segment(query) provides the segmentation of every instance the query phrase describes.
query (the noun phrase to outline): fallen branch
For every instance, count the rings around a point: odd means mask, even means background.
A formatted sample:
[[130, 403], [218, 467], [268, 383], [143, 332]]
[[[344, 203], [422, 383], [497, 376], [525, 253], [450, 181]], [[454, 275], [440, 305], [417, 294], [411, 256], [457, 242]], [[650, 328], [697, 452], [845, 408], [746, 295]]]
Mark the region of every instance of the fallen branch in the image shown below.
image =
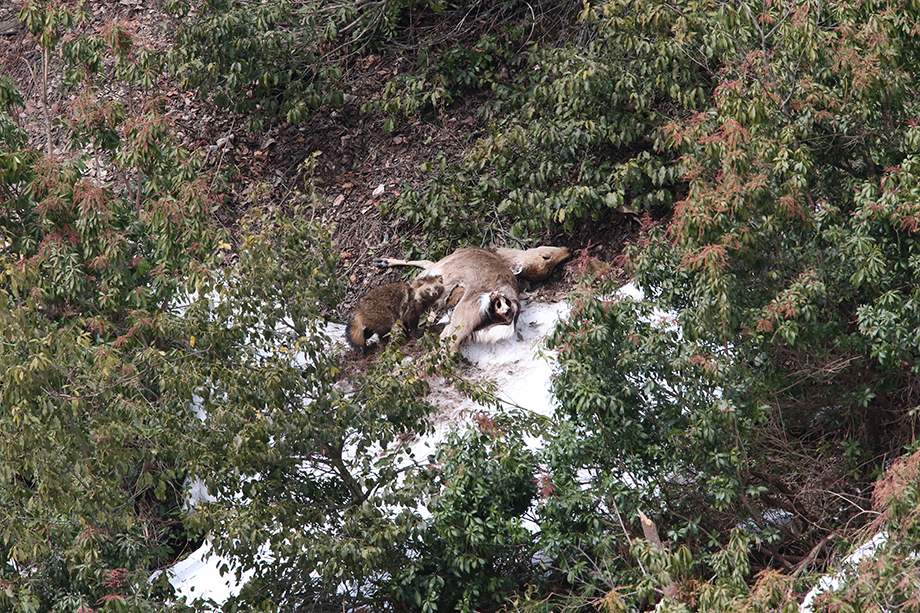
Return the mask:
[[[653, 521], [646, 516], [640, 509], [638, 512], [644, 536], [654, 549], [661, 551], [665, 549], [659, 537], [657, 529]], [[663, 591], [665, 597], [676, 599], [678, 592], [678, 586], [673, 580], [669, 580], [668, 584], [664, 586]]]

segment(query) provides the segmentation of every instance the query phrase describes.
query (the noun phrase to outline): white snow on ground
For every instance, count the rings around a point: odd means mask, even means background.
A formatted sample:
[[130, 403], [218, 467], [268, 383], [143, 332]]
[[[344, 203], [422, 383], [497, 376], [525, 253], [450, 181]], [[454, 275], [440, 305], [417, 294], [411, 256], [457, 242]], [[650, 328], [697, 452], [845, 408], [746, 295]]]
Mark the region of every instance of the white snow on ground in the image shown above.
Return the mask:
[[[464, 377], [474, 380], [490, 380], [496, 383], [500, 399], [509, 406], [548, 416], [552, 415], [556, 402], [550, 391], [554, 357], [543, 349], [543, 340], [554, 329], [556, 322], [566, 317], [571, 309], [567, 303], [542, 303], [524, 302], [518, 322], [516, 338], [492, 344], [469, 344], [460, 349], [467, 362], [463, 371]], [[227, 566], [226, 560], [211, 554], [210, 544], [206, 542], [202, 547], [167, 571], [179, 597], [191, 601], [198, 598], [210, 600], [218, 607], [232, 596], [238, 594], [248, 575], [238, 582], [233, 571], [222, 576], [219, 569]], [[434, 383], [429, 399], [441, 408], [440, 418], [434, 432], [414, 444], [412, 448], [415, 458], [423, 458], [432, 453], [450, 428], [466, 422], [471, 415], [484, 409], [446, 384]], [[812, 613], [812, 601], [821, 593], [836, 589], [862, 558], [872, 555], [888, 536], [880, 533], [849, 556], [840, 572], [823, 577], [801, 603], [800, 613]], [[620, 290], [621, 294], [638, 299], [643, 297], [637, 288], [629, 284]], [[333, 326], [329, 331], [331, 338], [341, 339], [344, 327]], [[192, 497], [206, 495], [199, 483], [199, 490], [190, 492]], [[666, 321], [665, 314], [659, 314]]]
[[[554, 329], [556, 322], [567, 316], [569, 309], [567, 303], [543, 303], [525, 302], [518, 320], [516, 338], [492, 344], [470, 344], [461, 348], [461, 353], [469, 363], [464, 366], [464, 377], [474, 380], [490, 380], [496, 382], [499, 398], [510, 406], [524, 409], [544, 415], [551, 415], [556, 403], [549, 390], [553, 365], [552, 356], [543, 351], [543, 339]], [[219, 569], [228, 563], [213, 553], [207, 541], [203, 546], [169, 570], [170, 580], [177, 591], [177, 596], [191, 601], [197, 598], [211, 599], [218, 607], [229, 598], [237, 594], [248, 576], [238, 583], [232, 571], [222, 576]], [[438, 441], [443, 440], [449, 428], [464, 422], [474, 413], [483, 410], [481, 406], [464, 397], [447, 384], [433, 384], [429, 400], [441, 409], [440, 418], [434, 432], [412, 446], [415, 458], [423, 458], [433, 452]], [[329, 331], [332, 338], [342, 338], [342, 326], [334, 326]]]
[[557, 402], [550, 392], [550, 382], [554, 363], [553, 356], [542, 350], [544, 338], [554, 329], [557, 322], [567, 317], [570, 309], [566, 302], [553, 303], [530, 303], [523, 308], [517, 324], [517, 338], [492, 344], [470, 345], [463, 349], [463, 355], [475, 365], [473, 376], [494, 381], [498, 384], [498, 395], [502, 401], [510, 405], [548, 416], [553, 413]]
[[813, 600], [823, 593], [836, 590], [856, 569], [860, 561], [867, 557], [871, 557], [888, 539], [888, 534], [884, 532], [879, 532], [871, 539], [862, 545], [846, 558], [840, 568], [836, 573], [819, 578], [818, 584], [807, 593], [800, 606], [800, 613], [811, 613]]

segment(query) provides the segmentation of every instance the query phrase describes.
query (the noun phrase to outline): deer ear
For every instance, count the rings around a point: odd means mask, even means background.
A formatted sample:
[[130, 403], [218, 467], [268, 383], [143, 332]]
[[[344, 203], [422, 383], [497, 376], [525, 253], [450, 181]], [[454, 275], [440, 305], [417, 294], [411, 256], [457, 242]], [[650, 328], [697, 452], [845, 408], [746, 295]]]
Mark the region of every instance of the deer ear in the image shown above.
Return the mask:
[[514, 263], [509, 267], [512, 272], [514, 276], [520, 275], [524, 268], [522, 263]]

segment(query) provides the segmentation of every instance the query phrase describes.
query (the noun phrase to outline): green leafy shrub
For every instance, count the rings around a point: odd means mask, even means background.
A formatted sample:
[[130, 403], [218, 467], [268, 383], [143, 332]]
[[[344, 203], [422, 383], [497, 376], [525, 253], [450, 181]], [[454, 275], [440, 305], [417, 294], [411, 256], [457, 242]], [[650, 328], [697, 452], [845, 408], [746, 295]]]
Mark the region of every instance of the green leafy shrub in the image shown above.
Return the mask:
[[[549, 338], [549, 345], [560, 350], [560, 371], [553, 384], [566, 422], [551, 434], [546, 466], [551, 493], [540, 506], [543, 528], [540, 544], [573, 589], [583, 586], [588, 596], [597, 584], [610, 588], [631, 577], [638, 581], [629, 547], [629, 533], [622, 522], [633, 522], [640, 510], [656, 518], [670, 540], [687, 545], [695, 554], [728, 536], [724, 529], [739, 520], [737, 506], [763, 493], [763, 486], [744, 477], [750, 469], [745, 447], [756, 445], [769, 416], [764, 406], [750, 399], [750, 376], [737, 354], [709, 341], [689, 341], [669, 316], [654, 311], [649, 303], [626, 298], [610, 300], [613, 282], [592, 288], [573, 303], [574, 315]], [[781, 537], [774, 525], [764, 525], [761, 537], [767, 545]], [[597, 575], [598, 557], [609, 574]]]
[[[301, 4], [280, 0], [266, 3], [219, 0], [205, 2], [191, 11], [192, 3], [177, 0], [169, 3], [168, 8], [181, 19], [169, 61], [185, 86], [197, 90], [202, 97], [211, 96], [218, 107], [251, 115], [253, 128], [258, 127], [264, 117], [279, 116], [294, 124], [302, 122], [323, 104], [342, 104], [342, 91], [337, 82], [339, 71], [333, 64], [319, 61], [320, 47], [330, 36], [322, 32], [324, 23], [317, 16], [321, 5], [312, 3]], [[326, 27], [334, 27], [332, 20]]]
[[485, 391], [464, 383], [451, 369], [447, 348], [425, 338], [425, 353], [409, 360], [395, 339], [362, 371], [343, 372], [341, 352], [350, 350], [332, 343], [323, 314], [341, 299], [342, 288], [335, 274], [336, 259], [327, 229], [301, 210], [268, 212], [255, 208], [245, 222], [237, 261], [209, 283], [201, 284], [179, 325], [196, 350], [167, 385], [199, 408], [203, 423], [189, 433], [186, 455], [191, 459], [190, 472], [205, 481], [211, 498], [198, 506], [190, 520], [195, 528], [209, 534], [215, 551], [229, 559], [233, 571], [255, 573], [231, 606], [254, 607], [393, 605], [404, 605], [397, 578], [417, 564], [431, 563], [430, 557], [419, 557], [419, 544], [428, 540], [426, 521], [418, 508], [431, 494], [433, 482], [421, 473], [428, 461], [410, 456], [412, 437], [430, 432], [433, 407], [425, 398], [433, 377], [444, 377], [481, 402], [494, 402]]
[[[172, 590], [163, 576], [153, 581], [150, 572], [169, 563], [189, 539], [182, 522], [184, 469], [176, 445], [193, 417], [187, 405], [164, 393], [163, 378], [187, 354], [181, 341], [168, 332], [166, 308], [187, 283], [201, 277], [220, 234], [211, 226], [214, 200], [187, 153], [175, 143], [156, 108], [120, 111], [114, 99], [91, 104], [99, 89], [74, 99], [60, 136], [75, 152], [56, 158], [37, 153], [11, 117], [11, 107], [23, 100], [6, 78], [0, 79], [0, 201], [0, 368], [4, 373], [0, 391], [0, 500], [1, 610], [26, 612], [76, 610], [105, 606], [124, 611], [155, 611]], [[22, 18], [48, 55], [72, 20], [63, 13], [43, 13], [40, 4], [25, 3]], [[93, 43], [85, 47], [84, 65], [97, 66], [112, 58], [113, 49]], [[76, 34], [65, 43], [72, 52], [83, 39]]]
[[600, 219], [608, 210], [639, 211], [672, 204], [682, 182], [675, 155], [665, 147], [663, 127], [673, 118], [707, 106], [721, 46], [714, 9], [707, 5], [678, 11], [656, 3], [624, 1], [585, 7], [581, 20], [586, 43], [532, 48], [513, 88], [503, 88], [493, 115], [491, 132], [468, 151], [460, 163], [438, 172], [421, 191], [407, 191], [394, 206], [394, 211], [422, 227], [435, 242], [442, 235], [461, 240], [475, 233], [508, 232], [516, 238], [529, 237], [555, 226], [571, 231], [580, 219]]
[[409, 556], [394, 579], [394, 586], [401, 599], [422, 611], [450, 610], [465, 611], [491, 610], [500, 607], [513, 590], [519, 589], [532, 579], [533, 565], [530, 557], [532, 536], [522, 521], [536, 493], [534, 453], [525, 446], [521, 425], [527, 421], [518, 415], [504, 414], [492, 417], [481, 414], [476, 419], [476, 425], [463, 432], [453, 432], [440, 444], [433, 464], [428, 470], [434, 492], [427, 504], [431, 514], [427, 527], [409, 548], [418, 550]]
[[362, 111], [368, 113], [374, 110], [384, 113], [389, 116], [384, 123], [384, 130], [393, 131], [397, 124], [397, 119], [399, 115], [409, 116], [414, 115], [424, 110], [439, 108], [449, 105], [453, 100], [449, 91], [442, 86], [429, 84], [427, 78], [414, 75], [406, 75], [397, 77], [387, 82], [379, 99], [362, 105]]
[[512, 51], [512, 42], [492, 35], [487, 34], [482, 36], [472, 48], [462, 45], [447, 46], [439, 51], [423, 47], [419, 54], [419, 63], [432, 62], [432, 66], [422, 66], [421, 74], [400, 75], [387, 82], [381, 95], [361, 104], [362, 112], [367, 113], [379, 112], [387, 116], [383, 126], [386, 131], [394, 131], [400, 117], [410, 117], [434, 110], [441, 112], [463, 96], [467, 91], [492, 87], [505, 80], [502, 73], [507, 71], [507, 66], [516, 63], [517, 57]]
[[[297, 125], [323, 105], [341, 105], [347, 92], [341, 78], [343, 69], [358, 55], [381, 51], [386, 44], [412, 33], [413, 20], [441, 13], [445, 7], [441, 1], [416, 2], [405, 0], [369, 3], [360, 2], [332, 4], [317, 2], [210, 0], [200, 3], [172, 0], [167, 8], [178, 17], [176, 42], [170, 61], [186, 86], [197, 90], [202, 97], [211, 97], [217, 106], [252, 117], [252, 127], [258, 127], [264, 118], [276, 116]], [[365, 109], [379, 108], [392, 115], [450, 104], [455, 87], [469, 87], [483, 82], [497, 47], [486, 39], [475, 50], [450, 49], [444, 53], [443, 66], [429, 77], [405, 75], [388, 82], [380, 99], [363, 105]], [[477, 2], [464, 2], [453, 11], [464, 16]]]
[[[669, 314], [656, 314], [649, 302], [613, 298], [617, 284], [602, 275], [589, 279], [575, 299], [572, 317], [550, 340], [560, 352], [561, 371], [554, 386], [569, 426], [554, 437], [551, 470], [559, 497], [545, 504], [551, 521], [546, 529], [562, 566], [600, 593], [607, 587], [589, 572], [597, 556], [640, 577], [644, 574], [622, 551], [637, 507], [652, 516], [674, 546], [685, 544], [694, 555], [697, 575], [708, 576], [729, 539], [725, 526], [743, 527], [749, 538], [752, 569], [806, 570], [829, 535], [843, 526], [857, 527], [869, 502], [859, 496], [880, 472], [884, 459], [910, 443], [917, 397], [912, 383], [920, 367], [920, 347], [915, 336], [917, 168], [920, 107], [910, 85], [917, 73], [916, 7], [903, 5], [896, 11], [862, 5], [754, 7], [743, 3], [712, 12], [711, 32], [721, 43], [712, 107], [663, 127], [662, 146], [680, 162], [679, 176], [688, 189], [667, 223], [647, 225], [624, 259], [646, 297]], [[854, 500], [851, 506], [808, 495], [815, 488]], [[598, 531], [620, 543], [610, 549]], [[580, 500], [606, 501], [596, 510]]]

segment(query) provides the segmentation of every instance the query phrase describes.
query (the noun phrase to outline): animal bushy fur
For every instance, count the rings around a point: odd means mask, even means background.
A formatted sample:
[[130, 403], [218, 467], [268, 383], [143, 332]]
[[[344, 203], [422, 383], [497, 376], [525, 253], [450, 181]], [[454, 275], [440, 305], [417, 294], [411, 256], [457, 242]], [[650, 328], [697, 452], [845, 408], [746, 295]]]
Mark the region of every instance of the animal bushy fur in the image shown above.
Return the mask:
[[399, 320], [403, 323], [407, 332], [411, 334], [416, 332], [421, 315], [437, 301], [444, 294], [444, 285], [440, 276], [418, 278], [410, 282], [397, 282], [380, 286], [372, 290], [360, 299], [353, 315], [346, 329], [346, 338], [353, 348], [363, 350], [367, 348], [367, 341], [375, 332], [382, 342]]
[[521, 306], [519, 277], [522, 282], [538, 282], [548, 278], [555, 268], [570, 256], [570, 250], [565, 247], [544, 246], [526, 250], [470, 247], [460, 249], [436, 262], [428, 260], [402, 260], [390, 258], [376, 258], [374, 264], [380, 266], [415, 266], [423, 268], [420, 278], [438, 275], [442, 277], [445, 289], [444, 307], [453, 309], [450, 320], [441, 333], [442, 339], [451, 339], [451, 350], [456, 351], [463, 342], [472, 337], [475, 342], [495, 342], [513, 337]]

